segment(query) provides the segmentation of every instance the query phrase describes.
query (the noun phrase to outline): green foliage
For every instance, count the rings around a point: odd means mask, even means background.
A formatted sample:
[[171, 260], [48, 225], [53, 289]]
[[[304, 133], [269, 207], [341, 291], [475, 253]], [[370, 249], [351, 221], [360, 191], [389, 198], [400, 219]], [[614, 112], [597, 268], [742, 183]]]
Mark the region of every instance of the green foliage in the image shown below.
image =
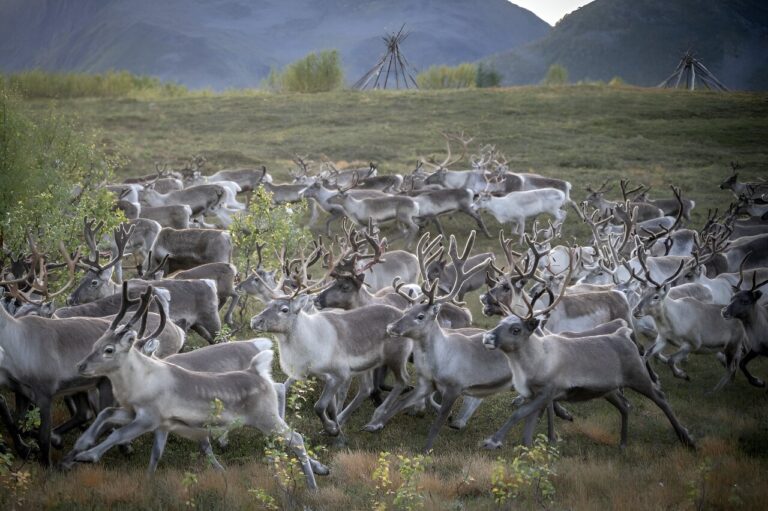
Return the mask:
[[307, 93], [326, 92], [342, 88], [344, 83], [344, 75], [338, 50], [326, 50], [318, 53], [312, 52], [305, 57], [288, 65], [281, 71], [271, 70], [269, 75], [262, 84], [264, 88], [276, 92], [290, 92]]
[[550, 66], [544, 79], [543, 84], [549, 86], [560, 86], [568, 84], [568, 71], [563, 65], [555, 63]]
[[110, 180], [120, 160], [102, 150], [93, 138], [79, 134], [69, 120], [52, 113], [38, 121], [33, 121], [21, 113], [19, 106], [8, 91], [0, 89], [0, 245], [14, 252], [27, 252], [27, 233], [34, 237], [42, 253], [59, 254], [58, 245], [61, 240], [70, 248], [78, 244], [84, 216], [94, 217], [104, 220], [108, 229], [118, 224], [123, 215], [111, 211], [113, 196], [100, 185]]
[[260, 506], [268, 511], [277, 511], [281, 508], [278, 505], [277, 500], [268, 493], [265, 489], [261, 488], [253, 488], [248, 490], [248, 493], [257, 501]]
[[292, 411], [296, 420], [300, 420], [303, 418], [300, 414], [302, 409], [308, 402], [309, 396], [315, 389], [316, 379], [307, 379], [305, 380], [296, 380], [291, 386], [289, 395], [287, 397], [287, 408]]
[[456, 66], [432, 66], [417, 75], [416, 80], [420, 89], [452, 89], [473, 88], [477, 86], [478, 68], [474, 64], [468, 63], [463, 63]]
[[248, 273], [253, 266], [257, 245], [264, 244], [267, 248], [263, 251], [265, 267], [277, 262], [276, 250], [280, 247], [285, 247], [287, 254], [295, 254], [311, 240], [311, 234], [307, 227], [302, 224], [302, 218], [307, 211], [307, 203], [303, 201], [289, 205], [285, 204], [274, 206], [272, 202], [272, 194], [261, 185], [251, 196], [247, 209], [235, 217], [229, 228], [236, 251], [234, 257], [236, 266]]
[[478, 88], [497, 87], [501, 86], [502, 76], [494, 67], [488, 67], [482, 63], [477, 65], [476, 80], [476, 84]]
[[525, 496], [529, 496], [543, 506], [554, 499], [555, 491], [553, 478], [556, 474], [554, 464], [560, 456], [557, 448], [548, 444], [547, 438], [543, 435], [538, 435], [532, 447], [516, 446], [511, 463], [499, 457], [494, 467], [491, 479], [492, 485], [492, 493], [497, 504], [502, 505], [512, 500]]
[[0, 75], [0, 85], [4, 83], [10, 88], [17, 91], [26, 98], [70, 98], [93, 97], [139, 97], [143, 98], [156, 97], [177, 97], [187, 95], [188, 91], [185, 86], [170, 82], [162, 82], [155, 77], [135, 75], [127, 71], [108, 71], [102, 74], [70, 73], [57, 73], [40, 70], [32, 70], [4, 76]]
[[403, 455], [397, 455], [397, 470], [399, 481], [399, 485], [395, 483], [392, 474], [391, 454], [385, 451], [380, 453], [372, 477], [376, 486], [372, 508], [378, 511], [382, 511], [393, 508], [409, 511], [422, 508], [425, 497], [421, 492], [419, 485], [420, 478], [432, 461], [431, 456], [417, 455], [411, 458]]

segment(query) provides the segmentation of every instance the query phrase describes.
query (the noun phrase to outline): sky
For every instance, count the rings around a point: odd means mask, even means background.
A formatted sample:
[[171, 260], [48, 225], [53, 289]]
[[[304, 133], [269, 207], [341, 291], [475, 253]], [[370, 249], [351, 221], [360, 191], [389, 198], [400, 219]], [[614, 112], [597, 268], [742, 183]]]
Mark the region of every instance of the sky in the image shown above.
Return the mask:
[[567, 14], [578, 8], [591, 2], [593, 0], [511, 0], [512, 3], [531, 11], [550, 24], [553, 25]]

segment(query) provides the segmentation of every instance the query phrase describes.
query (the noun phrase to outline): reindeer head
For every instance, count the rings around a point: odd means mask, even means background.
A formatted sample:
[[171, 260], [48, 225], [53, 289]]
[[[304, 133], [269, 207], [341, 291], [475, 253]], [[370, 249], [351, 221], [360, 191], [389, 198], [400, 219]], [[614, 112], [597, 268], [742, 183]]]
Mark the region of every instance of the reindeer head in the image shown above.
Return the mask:
[[757, 270], [753, 271], [751, 287], [748, 289], [742, 289], [742, 284], [744, 280], [743, 268], [747, 260], [751, 255], [751, 252], [745, 255], [740, 265], [739, 272], [739, 280], [736, 285], [732, 287], [734, 293], [728, 305], [720, 311], [724, 319], [739, 319], [748, 321], [758, 306], [758, 303], [762, 296], [762, 292], [758, 289], [768, 283], [768, 280], [757, 283]]
[[86, 242], [90, 250], [90, 259], [83, 260], [80, 266], [86, 270], [86, 274], [74, 291], [70, 294], [67, 300], [67, 305], [76, 305], [91, 302], [113, 294], [113, 290], [110, 286], [111, 280], [115, 265], [122, 259], [127, 244], [135, 229], [135, 225], [128, 226], [123, 223], [113, 231], [117, 253], [106, 265], [102, 266], [99, 262], [99, 253], [97, 242], [103, 222], [96, 224], [94, 220], [90, 220], [86, 218], [84, 222], [84, 234]]
[[[160, 335], [165, 327], [167, 319], [166, 305], [159, 306], [160, 322], [157, 329], [147, 337], [142, 337], [146, 328], [149, 306], [155, 291], [150, 285], [137, 301], [128, 297], [128, 285], [124, 283], [122, 289], [122, 297], [121, 308], [108, 329], [94, 344], [89, 354], [77, 366], [80, 375], [86, 377], [104, 376], [119, 370], [131, 349], [135, 348], [142, 348], [144, 344]], [[139, 303], [137, 310], [125, 325], [120, 324], [130, 305]]]

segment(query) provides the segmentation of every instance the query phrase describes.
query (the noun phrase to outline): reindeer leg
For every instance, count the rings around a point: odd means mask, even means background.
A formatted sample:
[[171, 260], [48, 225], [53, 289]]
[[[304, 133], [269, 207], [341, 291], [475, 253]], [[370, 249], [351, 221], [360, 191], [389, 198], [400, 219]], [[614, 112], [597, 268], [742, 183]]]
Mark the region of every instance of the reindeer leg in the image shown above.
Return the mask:
[[232, 316], [237, 305], [241, 297], [239, 293], [234, 293], [231, 297], [230, 303], [226, 312], [224, 318], [225, 323], [231, 327], [234, 326], [234, 322]]
[[358, 384], [358, 392], [349, 405], [346, 406], [338, 416], [338, 422], [340, 426], [344, 424], [352, 413], [367, 399], [374, 387], [373, 376], [371, 371], [360, 375], [360, 380]]
[[684, 370], [680, 369], [677, 365], [678, 362], [687, 357], [691, 350], [691, 345], [688, 343], [684, 343], [678, 351], [669, 357], [667, 362], [675, 377], [687, 380], [690, 380], [690, 378]]
[[442, 400], [440, 409], [438, 415], [430, 427], [425, 448], [425, 452], [429, 452], [432, 448], [434, 441], [440, 430], [447, 420], [453, 405], [460, 395], [460, 391], [454, 388], [450, 388], [442, 392]]
[[503, 440], [511, 427], [521, 420], [532, 414], [537, 412], [551, 400], [548, 393], [544, 392], [527, 403], [521, 405], [495, 434], [491, 437], [485, 440], [483, 446], [486, 449], [497, 449], [502, 446]]
[[320, 397], [314, 406], [314, 411], [323, 423], [324, 429], [330, 436], [336, 436], [340, 433], [338, 423], [327, 415], [332, 401], [335, 397], [338, 389], [344, 382], [343, 378], [333, 375], [328, 375], [322, 392]]
[[69, 469], [74, 462], [76, 455], [94, 446], [100, 437], [110, 428], [117, 426], [123, 426], [133, 421], [135, 416], [132, 412], [123, 408], [115, 407], [110, 408], [105, 408], [97, 417], [91, 425], [77, 440], [73, 448], [63, 459], [61, 463], [62, 468]]
[[647, 397], [651, 400], [664, 412], [682, 444], [692, 449], [696, 448], [694, 440], [690, 436], [686, 428], [681, 425], [668, 403], [662, 391], [657, 388], [651, 383], [649, 378], [645, 377], [642, 381], [626, 386]]
[[621, 398], [616, 391], [605, 396], [605, 399], [617, 409], [621, 416], [621, 428], [620, 447], [623, 451], [626, 447], [628, 434], [628, 428], [629, 408], [625, 399]]
[[469, 420], [482, 403], [484, 399], [470, 396], [464, 396], [462, 406], [457, 417], [452, 418], [448, 425], [450, 428], [460, 430], [465, 428]]
[[157, 429], [154, 433], [154, 439], [148, 469], [148, 474], [152, 474], [157, 470], [157, 466], [166, 446], [168, 435], [168, 431]]
[[762, 388], [766, 385], [764, 381], [752, 375], [747, 368], [747, 365], [755, 358], [759, 356], [758, 352], [751, 350], [739, 361], [739, 367], [751, 385]]
[[158, 427], [150, 418], [139, 412], [132, 422], [112, 432], [105, 441], [86, 451], [78, 453], [73, 460], [80, 462], [88, 462], [95, 463], [110, 449], [114, 446], [124, 444], [129, 442], [143, 434], [154, 430]]
[[217, 471], [223, 472], [225, 469], [219, 462], [216, 457], [213, 451], [209, 437], [204, 438], [206, 439], [200, 441], [199, 444], [201, 451], [206, 457], [211, 466]]
[[7, 404], [3, 396], [0, 395], [0, 419], [12, 437], [14, 449], [21, 458], [24, 459], [28, 458], [31, 453], [31, 447], [24, 442], [16, 426], [16, 422], [13, 417]]

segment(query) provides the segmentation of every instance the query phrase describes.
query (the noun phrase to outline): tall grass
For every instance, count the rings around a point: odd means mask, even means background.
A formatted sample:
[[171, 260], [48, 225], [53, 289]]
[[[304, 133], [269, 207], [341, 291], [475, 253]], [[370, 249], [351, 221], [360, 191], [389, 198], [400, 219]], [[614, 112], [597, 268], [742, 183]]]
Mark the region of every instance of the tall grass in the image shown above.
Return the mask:
[[416, 78], [418, 86], [422, 89], [452, 89], [473, 88], [477, 86], [477, 67], [473, 64], [467, 63], [463, 63], [456, 66], [431, 66], [426, 70], [418, 74]]
[[47, 98], [75, 98], [98, 97], [112, 98], [119, 97], [177, 97], [187, 95], [189, 91], [185, 86], [170, 82], [163, 82], [157, 78], [146, 76], [135, 75], [127, 71], [108, 71], [102, 74], [72, 73], [56, 73], [37, 69], [8, 75], [0, 75], [0, 80], [4, 86], [14, 90], [26, 99]]

